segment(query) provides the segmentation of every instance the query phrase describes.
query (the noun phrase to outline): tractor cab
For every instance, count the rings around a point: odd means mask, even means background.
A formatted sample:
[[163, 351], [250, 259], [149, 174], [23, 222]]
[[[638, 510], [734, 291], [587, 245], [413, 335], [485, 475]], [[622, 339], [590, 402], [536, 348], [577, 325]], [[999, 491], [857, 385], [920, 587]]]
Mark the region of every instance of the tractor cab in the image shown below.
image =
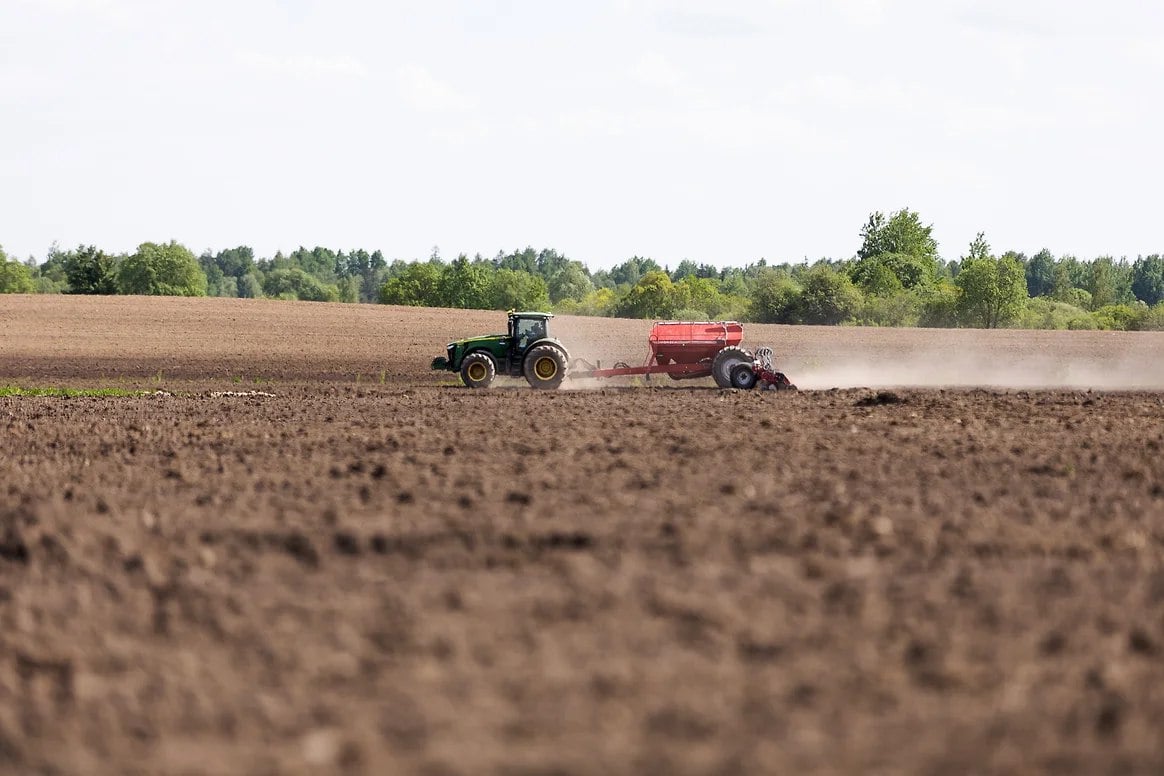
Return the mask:
[[547, 322], [551, 314], [547, 313], [511, 312], [509, 316], [509, 335], [513, 344], [511, 351], [520, 358], [532, 343], [548, 337]]

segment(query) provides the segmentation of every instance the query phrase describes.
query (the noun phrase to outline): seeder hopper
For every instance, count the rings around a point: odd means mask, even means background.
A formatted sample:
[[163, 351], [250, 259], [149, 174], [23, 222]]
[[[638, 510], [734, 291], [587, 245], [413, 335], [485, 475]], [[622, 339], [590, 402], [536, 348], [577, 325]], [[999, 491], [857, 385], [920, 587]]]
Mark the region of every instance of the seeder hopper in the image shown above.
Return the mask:
[[712, 377], [718, 386], [748, 389], [758, 386], [777, 389], [795, 389], [782, 372], [776, 371], [772, 363], [773, 354], [770, 348], [760, 348], [754, 353], [742, 347], [743, 325], [734, 321], [718, 321], [688, 322], [662, 321], [654, 324], [648, 338], [648, 352], [643, 366], [631, 366], [624, 362], [617, 362], [611, 367], [603, 368], [601, 362], [591, 363], [582, 359], [575, 359], [570, 366], [570, 377], [603, 379], [611, 377], [665, 375], [675, 380]]

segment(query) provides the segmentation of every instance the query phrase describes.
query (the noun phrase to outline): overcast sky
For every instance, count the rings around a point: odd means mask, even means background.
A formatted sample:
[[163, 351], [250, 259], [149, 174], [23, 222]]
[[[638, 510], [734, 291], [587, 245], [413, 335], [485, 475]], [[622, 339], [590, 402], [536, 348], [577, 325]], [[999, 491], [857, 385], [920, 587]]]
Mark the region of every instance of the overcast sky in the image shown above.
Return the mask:
[[261, 256], [300, 246], [382, 249], [389, 258], [424, 258], [436, 244], [444, 256], [550, 246], [597, 269], [640, 254], [673, 266], [684, 258], [720, 265], [853, 256], [868, 213], [910, 207], [933, 225], [944, 258], [957, 258], [980, 229], [997, 250], [1126, 256], [1164, 251], [1164, 3], [1147, 0], [548, 0], [0, 0], [0, 244], [13, 256], [43, 258], [52, 241], [130, 252], [139, 242], [176, 239], [197, 252], [249, 243]]

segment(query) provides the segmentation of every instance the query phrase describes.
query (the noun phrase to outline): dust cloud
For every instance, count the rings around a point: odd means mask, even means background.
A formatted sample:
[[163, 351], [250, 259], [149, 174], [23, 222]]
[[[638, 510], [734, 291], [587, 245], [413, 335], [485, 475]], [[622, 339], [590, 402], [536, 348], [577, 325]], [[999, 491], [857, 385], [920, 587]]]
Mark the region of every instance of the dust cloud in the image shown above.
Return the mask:
[[785, 364], [785, 370], [800, 389], [919, 387], [923, 388], [970, 387], [1005, 389], [1131, 390], [1164, 390], [1164, 365], [1158, 360], [1149, 361], [1130, 358], [1065, 358], [1048, 355], [1019, 359], [1000, 358], [997, 354], [974, 352], [918, 352], [890, 360], [882, 359], [816, 359], [800, 363], [792, 359]]
[[[802, 390], [825, 390], [833, 388], [969, 388], [1067, 390], [1164, 390], [1164, 332], [1135, 332], [935, 329], [892, 329], [853, 327], [822, 327], [746, 324], [744, 346], [751, 349], [766, 345], [774, 348], [777, 368]], [[564, 316], [553, 321], [553, 331], [567, 346], [571, 355], [611, 366], [617, 360], [640, 366], [647, 355], [647, 336], [652, 322]], [[574, 380], [570, 388], [602, 387], [619, 382]], [[674, 387], [709, 385], [710, 380], [674, 383]]]

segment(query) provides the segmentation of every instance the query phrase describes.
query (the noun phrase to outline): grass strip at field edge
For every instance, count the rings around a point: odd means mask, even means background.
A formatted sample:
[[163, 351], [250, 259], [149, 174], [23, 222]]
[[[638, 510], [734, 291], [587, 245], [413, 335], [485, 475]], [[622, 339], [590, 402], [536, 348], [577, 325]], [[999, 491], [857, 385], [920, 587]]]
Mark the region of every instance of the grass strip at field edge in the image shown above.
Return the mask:
[[0, 387], [0, 398], [13, 397], [42, 397], [65, 398], [132, 398], [159, 395], [157, 391], [139, 390], [130, 390], [118, 388], [77, 389], [69, 388], [24, 388], [19, 386], [7, 385]]

